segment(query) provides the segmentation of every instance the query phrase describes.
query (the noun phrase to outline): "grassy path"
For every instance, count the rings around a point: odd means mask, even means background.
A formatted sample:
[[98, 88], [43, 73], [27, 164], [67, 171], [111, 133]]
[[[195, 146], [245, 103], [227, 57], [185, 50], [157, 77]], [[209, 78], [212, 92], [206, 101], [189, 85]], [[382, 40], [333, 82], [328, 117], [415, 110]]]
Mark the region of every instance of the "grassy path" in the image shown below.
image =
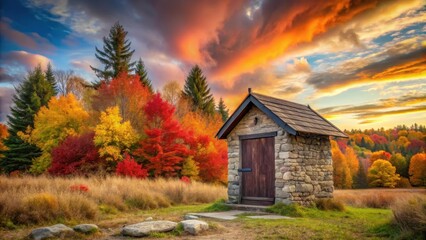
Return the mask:
[[[205, 219], [211, 226], [210, 230], [197, 237], [187, 235], [165, 234], [156, 234], [150, 237], [142, 239], [156, 239], [160, 238], [169, 239], [280, 239], [387, 239], [398, 234], [397, 228], [391, 225], [392, 214], [389, 209], [353, 208], [349, 208], [344, 212], [322, 211], [315, 209], [306, 209], [304, 217], [287, 220], [273, 220], [251, 219], [242, 216], [234, 221], [222, 221], [210, 219]], [[104, 216], [103, 219], [96, 222], [104, 231], [89, 237], [79, 235], [74, 239], [102, 239], [106, 240], [121, 239], [128, 239], [118, 235], [122, 226], [128, 224], [136, 223], [144, 220], [148, 217], [152, 217], [156, 220], [165, 219], [175, 221], [180, 221], [185, 214], [189, 212], [200, 212], [210, 205], [206, 204], [200, 205], [189, 205], [175, 206], [168, 208], [136, 212], [131, 214], [116, 214]], [[5, 239], [23, 239], [35, 226], [29, 227], [22, 227], [16, 230], [10, 231], [0, 230], [0, 236]], [[76, 223], [68, 222], [63, 223], [72, 225]]]

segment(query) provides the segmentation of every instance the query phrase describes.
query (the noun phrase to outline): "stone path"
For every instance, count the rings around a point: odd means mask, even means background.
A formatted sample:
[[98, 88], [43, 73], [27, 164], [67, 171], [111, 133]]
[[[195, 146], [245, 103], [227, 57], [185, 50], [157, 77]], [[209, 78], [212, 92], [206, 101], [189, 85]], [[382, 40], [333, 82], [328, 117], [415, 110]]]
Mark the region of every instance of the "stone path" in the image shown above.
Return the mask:
[[[248, 211], [234, 210], [230, 210], [232, 211], [217, 212], [197, 213], [190, 213], [187, 215], [217, 219], [222, 220], [233, 220], [239, 217], [238, 216], [238, 215], [245, 214], [253, 214], [253, 212]], [[284, 216], [271, 214], [260, 214], [262, 215], [247, 216], [248, 218], [257, 219], [267, 219], [271, 220], [276, 219], [292, 219], [292, 218]]]

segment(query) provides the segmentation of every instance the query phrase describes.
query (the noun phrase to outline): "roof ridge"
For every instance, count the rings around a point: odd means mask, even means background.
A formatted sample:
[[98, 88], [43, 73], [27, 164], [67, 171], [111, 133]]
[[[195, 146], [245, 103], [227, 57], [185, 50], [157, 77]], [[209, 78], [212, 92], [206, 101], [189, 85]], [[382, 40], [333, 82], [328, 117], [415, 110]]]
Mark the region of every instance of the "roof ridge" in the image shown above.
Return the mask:
[[270, 98], [280, 101], [282, 101], [298, 105], [308, 108], [308, 106], [306, 105], [295, 102], [289, 101], [290, 100], [281, 99], [276, 97], [268, 96], [263, 94], [252, 92], [251, 91], [251, 95], [259, 95], [263, 97]]

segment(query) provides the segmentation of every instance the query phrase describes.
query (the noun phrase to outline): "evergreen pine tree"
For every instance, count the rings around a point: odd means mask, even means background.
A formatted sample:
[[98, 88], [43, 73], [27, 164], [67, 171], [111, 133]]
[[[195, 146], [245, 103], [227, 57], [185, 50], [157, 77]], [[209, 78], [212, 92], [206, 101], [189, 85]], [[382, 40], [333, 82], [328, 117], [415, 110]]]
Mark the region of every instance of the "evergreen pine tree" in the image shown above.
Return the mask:
[[152, 84], [148, 77], [147, 70], [146, 72], [145, 66], [141, 58], [140, 57], [138, 61], [136, 64], [135, 70], [135, 74], [138, 74], [141, 82], [144, 86], [148, 88], [151, 93], [153, 93], [153, 89]]
[[99, 50], [96, 46], [96, 52], [95, 56], [104, 66], [104, 70], [98, 69], [91, 66], [92, 69], [98, 77], [100, 81], [95, 83], [94, 86], [99, 86], [101, 80], [108, 83], [112, 78], [117, 76], [121, 72], [126, 72], [130, 73], [135, 63], [130, 61], [135, 50], [130, 49], [131, 42], [126, 38], [127, 34], [127, 31], [125, 31], [123, 26], [116, 22], [114, 26], [110, 30], [109, 36], [103, 38], [104, 45], [103, 50]]
[[218, 112], [221, 116], [224, 123], [228, 118], [229, 116], [229, 111], [226, 106], [222, 98], [220, 98], [217, 111], [218, 111]]
[[210, 89], [207, 83], [206, 78], [197, 64], [191, 70], [185, 82], [184, 88], [182, 93], [184, 97], [189, 99], [191, 102], [193, 107], [193, 111], [199, 110], [204, 113], [209, 115], [213, 115], [215, 110], [214, 98], [210, 92]]
[[53, 86], [54, 94], [55, 95], [57, 95], [58, 91], [58, 89], [55, 77], [53, 72], [52, 67], [50, 63], [48, 63], [47, 68], [45, 74], [46, 80]]
[[18, 136], [18, 132], [24, 132], [28, 126], [34, 127], [34, 117], [40, 108], [42, 106], [46, 105], [52, 96], [54, 96], [54, 90], [52, 84], [46, 78], [42, 71], [40, 66], [39, 66], [29, 73], [25, 80], [16, 90], [16, 94], [13, 98], [13, 105], [11, 108], [11, 113], [8, 117], [9, 133], [9, 137], [3, 141], [8, 149], [1, 153], [5, 156], [0, 161], [0, 167], [6, 172], [10, 172], [16, 170], [26, 170], [30, 167], [33, 158], [40, 156], [41, 152], [39, 148], [34, 145], [27, 143]]

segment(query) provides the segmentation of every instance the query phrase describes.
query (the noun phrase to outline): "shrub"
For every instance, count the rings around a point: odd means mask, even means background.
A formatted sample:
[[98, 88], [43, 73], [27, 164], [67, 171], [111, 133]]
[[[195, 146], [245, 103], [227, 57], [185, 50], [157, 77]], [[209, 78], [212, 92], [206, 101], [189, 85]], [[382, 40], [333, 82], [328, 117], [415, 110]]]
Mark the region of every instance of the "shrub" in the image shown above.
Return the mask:
[[318, 199], [315, 201], [315, 205], [318, 209], [323, 210], [342, 211], [346, 210], [344, 205], [341, 201], [333, 199]]
[[210, 212], [227, 211], [231, 210], [231, 207], [226, 205], [225, 206], [225, 201], [226, 200], [222, 199], [215, 202], [211, 205], [204, 209], [205, 211]]
[[303, 208], [298, 204], [293, 203], [291, 204], [277, 203], [272, 206], [266, 209], [267, 212], [270, 212], [275, 213], [286, 216], [295, 217], [301, 217], [304, 215]]
[[426, 231], [426, 196], [417, 196], [411, 198], [405, 199], [401, 199], [395, 202], [391, 207], [394, 217], [395, 221], [401, 229], [411, 231], [417, 234], [421, 234], [425, 235]]
[[70, 136], [65, 139], [61, 144], [52, 150], [52, 164], [49, 169], [49, 173], [53, 175], [73, 175], [90, 174], [95, 173], [102, 169], [105, 160], [99, 157], [98, 151], [93, 142], [94, 133], [90, 132], [80, 136]]
[[16, 216], [16, 221], [19, 223], [28, 223], [26, 222], [34, 223], [38, 223], [51, 220], [57, 218], [59, 215], [59, 203], [57, 197], [50, 193], [46, 193], [38, 193], [32, 194], [26, 197], [22, 200], [22, 204], [20, 213]]
[[146, 178], [148, 174], [147, 175], [147, 170], [142, 168], [142, 166], [137, 163], [130, 155], [126, 154], [125, 155], [125, 159], [117, 164], [116, 173], [116, 175], [121, 176], [133, 177], [138, 178]]

